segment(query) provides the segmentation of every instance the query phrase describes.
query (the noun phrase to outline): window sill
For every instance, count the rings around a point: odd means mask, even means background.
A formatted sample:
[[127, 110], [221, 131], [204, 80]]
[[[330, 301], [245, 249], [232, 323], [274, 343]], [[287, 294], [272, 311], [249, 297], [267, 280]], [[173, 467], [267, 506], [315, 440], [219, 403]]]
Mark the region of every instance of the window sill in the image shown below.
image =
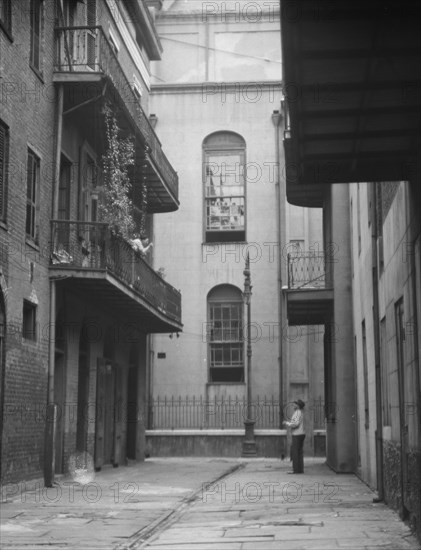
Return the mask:
[[37, 343], [37, 339], [27, 338], [26, 339], [23, 335], [22, 337], [22, 342], [23, 344], [32, 345], [36, 345]]
[[13, 37], [10, 30], [6, 27], [4, 23], [0, 19], [0, 28], [4, 33], [7, 37], [12, 44], [14, 41]]
[[26, 236], [25, 243], [29, 246], [35, 250], [39, 252], [40, 251], [40, 247], [38, 243], [30, 238], [31, 237]]
[[207, 382], [206, 385], [209, 386], [214, 386], [227, 385], [246, 386], [246, 382]]
[[31, 69], [35, 74], [42, 84], [44, 84], [44, 81], [43, 74], [40, 70], [30, 63], [29, 65]]
[[235, 239], [237, 240], [227, 241], [204, 241], [202, 242], [202, 246], [209, 245], [213, 245], [213, 244], [217, 245], [228, 244], [244, 244], [244, 245], [248, 244], [248, 241], [244, 239], [245, 240]]

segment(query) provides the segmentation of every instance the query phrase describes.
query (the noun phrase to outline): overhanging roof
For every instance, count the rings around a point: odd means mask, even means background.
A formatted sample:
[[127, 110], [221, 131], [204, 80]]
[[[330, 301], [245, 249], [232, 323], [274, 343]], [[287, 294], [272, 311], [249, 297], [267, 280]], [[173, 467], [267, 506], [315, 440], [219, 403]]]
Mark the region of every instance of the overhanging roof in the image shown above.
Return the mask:
[[409, 180], [420, 176], [419, 154], [421, 149], [421, 22], [418, 2], [381, 0], [307, 0], [291, 1], [281, 0], [281, 29], [283, 49], [283, 72], [286, 115], [285, 150], [288, 201], [298, 204], [320, 206], [323, 184], [363, 181]]

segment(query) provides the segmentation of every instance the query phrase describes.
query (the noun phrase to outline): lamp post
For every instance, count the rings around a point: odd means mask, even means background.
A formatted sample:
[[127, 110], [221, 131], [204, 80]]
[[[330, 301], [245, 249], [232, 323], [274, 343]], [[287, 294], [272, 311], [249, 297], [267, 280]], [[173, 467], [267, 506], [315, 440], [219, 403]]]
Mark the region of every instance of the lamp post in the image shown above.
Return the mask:
[[251, 302], [252, 288], [251, 284], [250, 269], [249, 254], [247, 254], [246, 262], [244, 272], [243, 271], [245, 277], [243, 297], [244, 303], [247, 307], [247, 417], [244, 422], [245, 426], [245, 437], [243, 442], [242, 453], [242, 457], [257, 457], [257, 452], [254, 431], [254, 426], [255, 422], [252, 417], [253, 413], [252, 409], [252, 393], [251, 374], [252, 360], [251, 337], [250, 329], [251, 327], [250, 319], [251, 311]]

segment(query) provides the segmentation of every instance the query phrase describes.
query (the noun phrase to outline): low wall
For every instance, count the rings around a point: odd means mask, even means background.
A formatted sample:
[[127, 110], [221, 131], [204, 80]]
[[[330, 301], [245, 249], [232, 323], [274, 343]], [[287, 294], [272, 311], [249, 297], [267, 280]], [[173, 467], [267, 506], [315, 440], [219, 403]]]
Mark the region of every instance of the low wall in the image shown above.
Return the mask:
[[[151, 456], [203, 456], [236, 457], [241, 456], [244, 437], [244, 430], [146, 430], [147, 453]], [[254, 430], [258, 456], [278, 458], [289, 456], [286, 430]], [[324, 456], [325, 450], [325, 434], [319, 430], [313, 437], [313, 456]]]

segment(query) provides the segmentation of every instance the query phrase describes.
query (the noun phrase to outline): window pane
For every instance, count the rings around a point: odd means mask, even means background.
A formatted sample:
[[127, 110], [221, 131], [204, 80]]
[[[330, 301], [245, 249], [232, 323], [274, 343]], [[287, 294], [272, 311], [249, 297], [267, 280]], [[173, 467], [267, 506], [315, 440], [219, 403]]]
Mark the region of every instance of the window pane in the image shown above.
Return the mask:
[[11, 0], [0, 0], [0, 19], [3, 23], [6, 29], [10, 31], [11, 29]]
[[234, 198], [210, 199], [207, 200], [207, 206], [206, 210], [207, 214], [207, 230], [244, 230], [244, 198], [238, 197], [232, 197]]
[[3, 221], [6, 217], [6, 197], [7, 195], [6, 190], [7, 186], [8, 158], [8, 129], [0, 123], [0, 217]]
[[245, 148], [244, 140], [236, 134], [229, 132], [219, 132], [209, 136], [205, 143], [204, 166], [205, 204], [205, 229], [207, 242], [215, 242], [244, 241], [246, 237], [245, 232], [245, 172], [244, 168]]
[[234, 195], [241, 196], [244, 194], [244, 171], [242, 161], [242, 156], [239, 154], [221, 154], [215, 155], [209, 155], [207, 160], [206, 169], [206, 197], [221, 197], [225, 196], [229, 197]]
[[33, 172], [34, 168], [33, 157], [31, 153], [28, 154], [27, 165], [27, 199], [31, 201], [32, 195], [32, 188]]
[[24, 301], [23, 308], [23, 317], [22, 334], [23, 338], [27, 339], [36, 340], [36, 305], [26, 301]]
[[31, 13], [30, 17], [31, 23], [31, 42], [30, 59], [31, 63], [35, 68], [40, 69], [40, 52], [41, 20], [41, 0], [31, 0]]
[[36, 239], [36, 202], [37, 198], [39, 173], [39, 159], [30, 151], [28, 151], [27, 166], [27, 194], [26, 217], [26, 233], [32, 238]]

